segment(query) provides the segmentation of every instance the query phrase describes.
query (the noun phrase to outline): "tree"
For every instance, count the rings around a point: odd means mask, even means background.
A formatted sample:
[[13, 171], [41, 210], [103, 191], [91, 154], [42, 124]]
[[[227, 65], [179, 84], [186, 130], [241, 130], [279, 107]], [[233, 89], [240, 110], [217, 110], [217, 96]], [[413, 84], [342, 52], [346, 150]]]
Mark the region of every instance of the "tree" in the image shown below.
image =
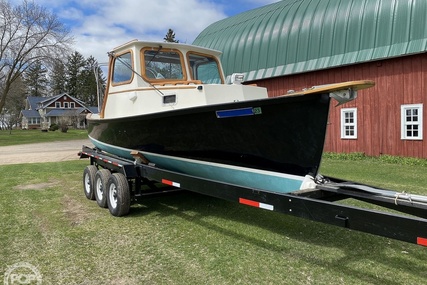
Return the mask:
[[80, 79], [82, 83], [82, 88], [81, 93], [82, 97], [81, 100], [90, 106], [97, 106], [97, 87], [98, 89], [97, 83], [96, 76], [98, 76], [98, 84], [101, 86], [105, 85], [105, 79], [102, 74], [102, 69], [96, 68], [98, 65], [98, 63], [94, 57], [90, 56], [86, 61], [86, 64], [81, 74]]
[[[99, 65], [95, 58], [91, 56], [86, 59], [79, 53], [76, 51], [68, 57], [68, 61], [65, 67], [66, 79], [66, 92], [70, 95], [84, 102], [88, 105], [93, 106], [97, 106], [97, 83], [96, 76], [98, 76], [100, 86], [105, 85], [105, 79], [100, 68], [95, 68]], [[95, 71], [98, 74], [94, 74]]]
[[50, 73], [50, 83], [49, 81], [50, 89], [51, 93], [55, 95], [60, 94], [66, 92], [66, 76], [65, 65], [62, 61], [58, 60], [54, 62], [54, 63]]
[[81, 82], [82, 77], [82, 73], [86, 64], [84, 57], [79, 52], [75, 51], [75, 52], [71, 54], [68, 58], [68, 60], [65, 68], [66, 72], [66, 90], [69, 95], [81, 100], [82, 80]]
[[69, 47], [73, 40], [69, 34], [69, 30], [58, 20], [57, 16], [32, 1], [23, 0], [22, 4], [14, 7], [6, 0], [0, 0], [0, 83], [3, 87], [0, 94], [0, 112], [3, 110], [12, 85], [34, 62], [39, 61], [46, 65], [50, 64], [54, 59], [59, 58], [68, 53]]
[[7, 129], [11, 132], [14, 126], [16, 127], [20, 123], [21, 117], [21, 111], [24, 107], [25, 91], [25, 86], [21, 77], [18, 77], [11, 86], [9, 93], [9, 97], [1, 113], [1, 125]]
[[40, 97], [45, 95], [47, 91], [48, 85], [47, 74], [47, 70], [40, 61], [36, 61], [31, 65], [30, 65], [24, 74], [24, 81], [27, 87], [27, 94], [30, 96], [36, 96]]
[[179, 40], [175, 40], [175, 34], [173, 30], [171, 29], [169, 29], [165, 37], [164, 36], [164, 41], [167, 42], [179, 43]]

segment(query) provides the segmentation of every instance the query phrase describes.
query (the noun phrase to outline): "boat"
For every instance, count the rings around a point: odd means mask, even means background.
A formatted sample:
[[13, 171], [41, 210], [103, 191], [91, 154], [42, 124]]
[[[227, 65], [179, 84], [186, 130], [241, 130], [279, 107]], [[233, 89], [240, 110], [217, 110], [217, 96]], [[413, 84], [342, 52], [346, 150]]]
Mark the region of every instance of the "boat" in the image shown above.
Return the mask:
[[318, 177], [326, 133], [331, 98], [337, 99], [340, 104], [356, 99], [358, 90], [374, 86], [373, 81], [355, 81], [317, 86], [299, 91], [291, 91], [279, 97], [269, 97], [266, 88], [244, 84], [243, 75], [238, 73], [225, 77], [221, 65], [219, 51], [187, 44], [160, 42], [147, 42], [134, 40], [109, 51], [109, 65], [106, 89], [99, 103], [99, 113], [87, 115], [88, 137], [97, 149], [124, 158], [133, 160], [139, 158], [160, 168], [194, 176], [251, 188], [283, 193], [313, 187]]

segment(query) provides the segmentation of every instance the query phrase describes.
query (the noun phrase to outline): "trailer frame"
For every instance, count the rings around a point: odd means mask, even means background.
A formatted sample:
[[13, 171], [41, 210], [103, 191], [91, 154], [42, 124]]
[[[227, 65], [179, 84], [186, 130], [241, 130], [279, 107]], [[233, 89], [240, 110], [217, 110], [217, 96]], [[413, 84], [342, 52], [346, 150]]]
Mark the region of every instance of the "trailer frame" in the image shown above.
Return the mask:
[[[134, 161], [115, 156], [84, 145], [79, 153], [80, 158], [90, 158], [90, 165], [100, 169], [108, 169], [112, 174], [103, 190], [107, 198], [109, 211], [116, 216], [124, 216], [129, 212], [130, 202], [151, 196], [167, 195], [179, 191], [186, 190], [250, 206], [264, 209], [341, 227], [420, 245], [427, 246], [427, 197], [417, 195], [421, 199], [412, 200], [410, 195], [404, 192], [395, 192], [366, 185], [337, 179], [325, 176], [313, 189], [298, 190], [288, 193], [279, 193], [240, 186], [193, 176], [160, 168], [148, 162], [139, 154], [135, 153]], [[352, 198], [372, 204], [381, 206], [395, 211], [385, 211], [376, 209], [357, 207], [337, 202]], [[118, 177], [123, 180], [126, 185], [114, 183]], [[111, 200], [117, 199], [116, 204], [119, 210], [111, 206]], [[114, 196], [112, 191], [125, 191], [118, 194], [126, 196]], [[85, 170], [83, 184], [88, 183]], [[397, 193], [394, 197], [384, 194]], [[89, 187], [94, 188], [93, 182]]]

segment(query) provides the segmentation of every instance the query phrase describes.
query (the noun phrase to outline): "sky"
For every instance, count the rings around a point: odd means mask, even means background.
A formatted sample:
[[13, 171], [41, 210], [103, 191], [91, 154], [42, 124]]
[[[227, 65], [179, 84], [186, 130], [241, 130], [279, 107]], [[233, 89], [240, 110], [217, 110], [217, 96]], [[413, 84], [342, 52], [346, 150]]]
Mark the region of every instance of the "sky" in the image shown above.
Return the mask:
[[[191, 44], [200, 32], [214, 22], [246, 11], [273, 3], [278, 0], [238, 0], [234, 1], [224, 0], [125, 0], [33, 0], [38, 4], [44, 7], [56, 15], [62, 23], [69, 28], [74, 38], [74, 44], [73, 49], [79, 52], [86, 58], [92, 55], [101, 63], [108, 62], [107, 52], [115, 47], [134, 39], [145, 41], [162, 41], [169, 28], [173, 29], [175, 33], [175, 39], [182, 43]], [[14, 5], [22, 3], [22, 0], [9, 0]]]

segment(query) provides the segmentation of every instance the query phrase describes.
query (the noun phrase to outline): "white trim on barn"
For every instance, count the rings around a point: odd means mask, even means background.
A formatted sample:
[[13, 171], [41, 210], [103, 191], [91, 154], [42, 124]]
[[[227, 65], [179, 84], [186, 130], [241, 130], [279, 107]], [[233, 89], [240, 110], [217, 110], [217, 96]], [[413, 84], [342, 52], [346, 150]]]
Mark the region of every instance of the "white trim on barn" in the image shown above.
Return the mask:
[[406, 104], [401, 106], [401, 140], [423, 140], [423, 104]]

